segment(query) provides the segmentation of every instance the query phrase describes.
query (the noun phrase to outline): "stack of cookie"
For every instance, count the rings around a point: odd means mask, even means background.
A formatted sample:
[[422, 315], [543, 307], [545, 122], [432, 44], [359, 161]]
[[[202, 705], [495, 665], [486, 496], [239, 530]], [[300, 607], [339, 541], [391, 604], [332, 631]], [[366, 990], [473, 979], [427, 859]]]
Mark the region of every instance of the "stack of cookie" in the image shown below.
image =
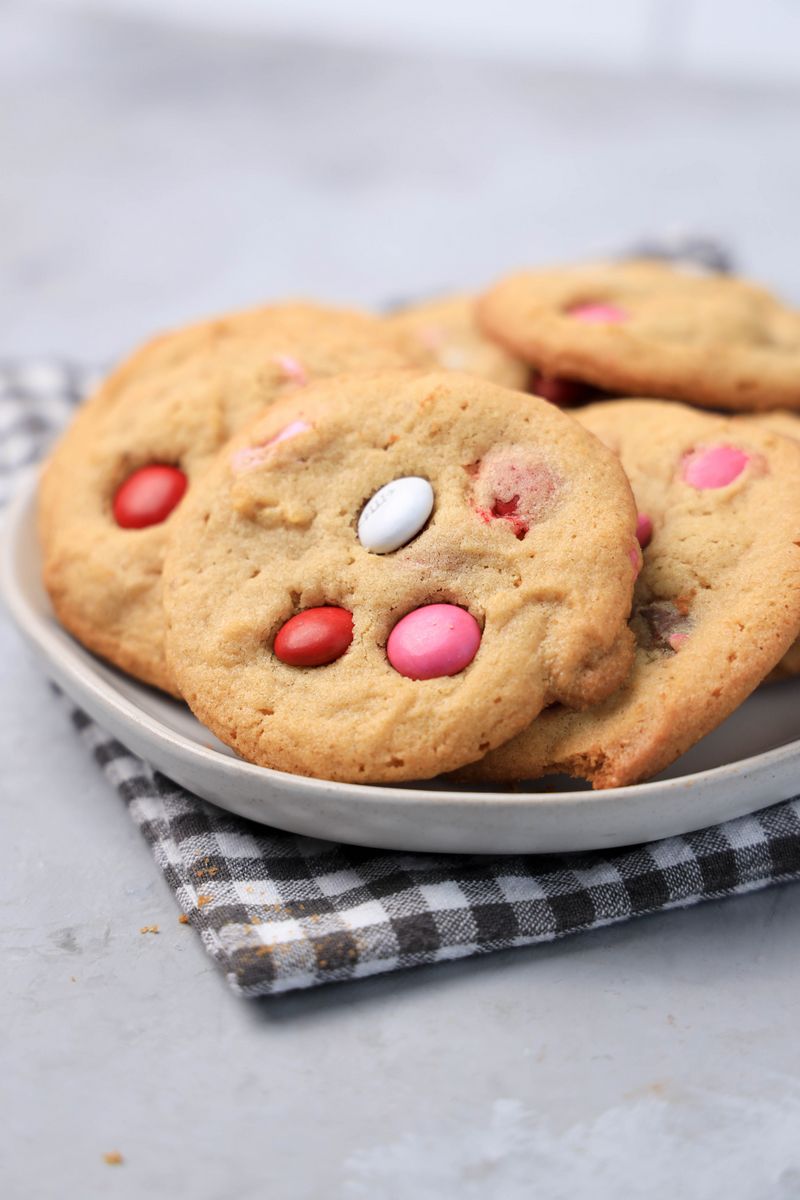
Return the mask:
[[502, 281], [479, 300], [456, 297], [380, 318], [303, 304], [274, 306], [191, 327], [152, 342], [116, 371], [79, 414], [44, 470], [39, 504], [45, 581], [62, 624], [90, 648], [139, 678], [182, 697], [209, 728], [251, 762], [281, 770], [350, 782], [414, 781], [453, 771], [462, 780], [506, 783], [564, 771], [604, 788], [638, 782], [662, 769], [732, 712], [768, 674], [800, 663], [800, 474], [800, 419], [780, 409], [800, 408], [800, 316], [751, 284], [644, 262], [523, 274]]

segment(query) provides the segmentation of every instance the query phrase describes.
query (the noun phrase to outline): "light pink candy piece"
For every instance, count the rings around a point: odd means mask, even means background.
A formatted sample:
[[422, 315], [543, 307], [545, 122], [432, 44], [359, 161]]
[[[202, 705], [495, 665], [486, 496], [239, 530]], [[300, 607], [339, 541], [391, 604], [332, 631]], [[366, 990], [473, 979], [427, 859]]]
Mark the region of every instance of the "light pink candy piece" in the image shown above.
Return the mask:
[[628, 313], [620, 307], [612, 304], [602, 303], [583, 303], [575, 306], [567, 311], [570, 316], [585, 323], [592, 324], [614, 324], [623, 322], [628, 319]]
[[727, 486], [742, 473], [749, 461], [749, 456], [743, 451], [730, 445], [720, 445], [694, 451], [685, 455], [682, 461], [681, 470], [683, 480], [691, 486], [700, 490], [713, 489]]
[[267, 447], [271, 447], [283, 442], [311, 429], [311, 425], [303, 419], [296, 419], [290, 423], [269, 440], [266, 444]]
[[421, 327], [418, 331], [418, 335], [419, 339], [426, 348], [433, 351], [440, 349], [445, 341], [445, 333], [440, 326], [432, 325]]
[[668, 637], [668, 643], [673, 650], [678, 651], [681, 647], [687, 643], [689, 639], [689, 635], [686, 633], [677, 632]]
[[630, 548], [629, 552], [629, 556], [633, 569], [635, 577], [638, 577], [643, 565], [641, 552], [638, 543]]
[[480, 645], [481, 631], [475, 619], [465, 609], [449, 604], [432, 604], [414, 610], [401, 619], [392, 630], [387, 643], [387, 656], [394, 669], [403, 676], [416, 680], [430, 679], [457, 674], [472, 662]]
[[653, 532], [653, 523], [650, 517], [645, 513], [640, 513], [637, 515], [636, 532], [636, 537], [642, 549], [646, 548], [649, 544], [652, 538]]
[[275, 356], [275, 360], [287, 378], [299, 386], [305, 386], [308, 382], [308, 375], [300, 361], [294, 356], [280, 354]]
[[265, 443], [256, 446], [240, 449], [232, 456], [231, 463], [234, 471], [241, 472], [253, 469], [263, 464], [268, 458], [273, 448], [280, 443], [290, 439], [304, 432], [309, 431], [312, 427], [309, 423], [301, 419], [297, 419], [291, 422]]

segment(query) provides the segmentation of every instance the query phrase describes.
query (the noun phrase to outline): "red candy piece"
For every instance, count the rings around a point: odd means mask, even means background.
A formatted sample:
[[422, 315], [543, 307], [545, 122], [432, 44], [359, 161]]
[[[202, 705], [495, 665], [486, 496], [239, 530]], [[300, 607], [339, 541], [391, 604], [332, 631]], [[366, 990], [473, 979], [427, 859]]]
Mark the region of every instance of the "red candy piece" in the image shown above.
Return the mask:
[[533, 377], [530, 386], [531, 392], [559, 407], [571, 407], [587, 403], [599, 395], [598, 390], [589, 385], [579, 381], [562, 377], [542, 374], [538, 374]]
[[326, 665], [340, 658], [350, 646], [353, 638], [353, 617], [351, 611], [331, 606], [322, 606], [302, 611], [291, 618], [282, 626], [275, 638], [273, 649], [277, 658], [287, 665], [299, 667], [313, 667]]
[[114, 518], [120, 527], [131, 529], [142, 528], [161, 523], [167, 518], [183, 497], [188, 483], [186, 475], [178, 467], [158, 464], [138, 468], [117, 489], [112, 506]]
[[492, 508], [492, 516], [507, 519], [511, 525], [518, 540], [522, 540], [529, 529], [529, 524], [518, 514], [519, 496], [515, 495], [508, 501], [496, 499]]

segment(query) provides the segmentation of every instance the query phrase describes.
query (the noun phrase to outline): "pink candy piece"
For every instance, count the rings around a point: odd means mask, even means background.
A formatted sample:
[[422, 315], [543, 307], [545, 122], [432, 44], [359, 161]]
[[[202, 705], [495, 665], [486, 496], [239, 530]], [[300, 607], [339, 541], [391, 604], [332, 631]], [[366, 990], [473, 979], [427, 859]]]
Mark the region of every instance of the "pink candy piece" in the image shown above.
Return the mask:
[[590, 324], [614, 324], [623, 322], [628, 319], [628, 313], [620, 307], [609, 303], [590, 303], [578, 304], [567, 311], [569, 315], [579, 321]]
[[650, 517], [645, 513], [639, 513], [637, 516], [636, 531], [636, 536], [640, 546], [643, 550], [649, 545], [653, 534], [653, 523]]
[[687, 643], [689, 639], [689, 635], [686, 633], [679, 632], [673, 634], [667, 639], [670, 646], [674, 651], [678, 651], [681, 647]]
[[273, 448], [280, 443], [290, 439], [304, 432], [309, 431], [312, 427], [309, 423], [301, 419], [297, 419], [291, 422], [266, 442], [260, 445], [242, 448], [233, 454], [231, 464], [235, 472], [241, 472], [257, 468], [267, 460]]
[[392, 630], [387, 643], [387, 656], [394, 669], [403, 676], [416, 680], [430, 679], [457, 674], [472, 662], [480, 645], [481, 631], [475, 619], [465, 609], [449, 604], [431, 604], [414, 610], [401, 619]]
[[435, 351], [440, 349], [446, 340], [446, 335], [444, 331], [440, 326], [429, 325], [420, 328], [418, 331], [418, 336], [423, 345], [430, 350]]
[[730, 445], [719, 445], [687, 453], [682, 459], [681, 472], [683, 480], [691, 486], [700, 490], [713, 489], [726, 486], [738, 477], [749, 462], [749, 456], [743, 451]]
[[269, 440], [266, 444], [267, 447], [271, 447], [283, 442], [311, 429], [311, 425], [302, 419], [296, 419], [290, 423]]
[[631, 562], [635, 577], [638, 577], [643, 565], [641, 552], [638, 544], [636, 544], [629, 549], [629, 557]]
[[308, 375], [299, 360], [292, 356], [280, 354], [275, 356], [275, 360], [286, 377], [298, 386], [305, 386], [308, 382]]

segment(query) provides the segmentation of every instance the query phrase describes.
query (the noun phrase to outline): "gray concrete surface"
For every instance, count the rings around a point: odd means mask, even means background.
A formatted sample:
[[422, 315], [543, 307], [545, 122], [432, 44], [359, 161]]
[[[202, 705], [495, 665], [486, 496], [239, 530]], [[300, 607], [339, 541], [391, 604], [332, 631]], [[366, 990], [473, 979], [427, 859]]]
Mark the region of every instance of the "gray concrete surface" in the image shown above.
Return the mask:
[[[3, 617], [0, 627], [0, 783], [2, 927], [0, 1189], [9, 1200], [123, 1198], [460, 1200], [630, 1197], [747, 1200], [800, 1197], [800, 1050], [797, 1033], [799, 887], [641, 921], [557, 944], [250, 1004], [235, 1000], [187, 927], [128, 816], [74, 736], [63, 712]], [[370, 301], [443, 283], [474, 283], [518, 261], [596, 251], [670, 224], [714, 229], [735, 240], [752, 271], [800, 298], [793, 244], [800, 173], [794, 148], [800, 93], [714, 89], [667, 80], [532, 77], [523, 70], [443, 59], [424, 61], [166, 33], [95, 19], [44, 19], [30, 3], [0, 6], [0, 263], [0, 355], [48, 352], [105, 359], [162, 323], [287, 290]], [[102, 1154], [117, 1150], [124, 1164], [106, 1166]]]

